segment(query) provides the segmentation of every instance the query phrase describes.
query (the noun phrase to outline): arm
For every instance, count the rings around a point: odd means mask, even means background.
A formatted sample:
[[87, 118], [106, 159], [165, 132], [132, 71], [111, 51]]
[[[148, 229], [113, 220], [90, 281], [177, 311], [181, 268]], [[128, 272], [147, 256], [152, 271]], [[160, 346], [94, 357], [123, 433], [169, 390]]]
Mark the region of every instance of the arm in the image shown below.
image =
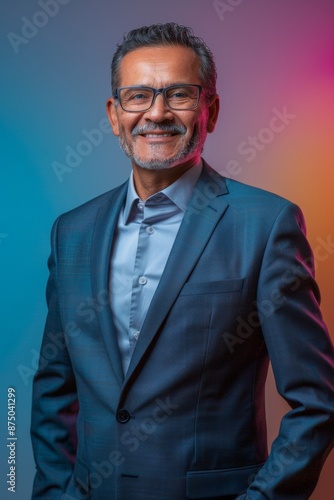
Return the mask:
[[58, 221], [56, 221], [52, 233], [52, 251], [48, 262], [50, 273], [47, 289], [48, 314], [42, 343], [38, 370], [34, 378], [33, 391], [31, 432], [33, 448], [37, 470], [35, 478], [32, 499], [60, 499], [72, 475], [76, 453], [77, 440], [76, 433], [76, 420], [78, 408], [75, 380], [66, 346], [66, 333], [66, 325], [62, 325], [59, 307], [57, 288], [57, 252], [56, 238]]
[[333, 445], [334, 437], [334, 358], [333, 347], [319, 309], [320, 295], [314, 279], [314, 269], [312, 252], [306, 239], [303, 216], [296, 206], [288, 204], [281, 212], [272, 229], [264, 254], [258, 289], [258, 305], [270, 302], [269, 311], [260, 313], [263, 333], [272, 365], [278, 392], [287, 401], [291, 409], [282, 420], [278, 436], [273, 443], [268, 460], [250, 485], [244, 498], [251, 499], [308, 499], [315, 487], [323, 464]]

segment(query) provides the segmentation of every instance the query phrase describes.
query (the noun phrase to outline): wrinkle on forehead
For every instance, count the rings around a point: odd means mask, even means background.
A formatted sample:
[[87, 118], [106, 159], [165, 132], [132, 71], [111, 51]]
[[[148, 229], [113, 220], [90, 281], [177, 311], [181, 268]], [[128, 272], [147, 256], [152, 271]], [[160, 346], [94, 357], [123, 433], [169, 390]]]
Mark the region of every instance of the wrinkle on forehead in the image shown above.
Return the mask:
[[176, 83], [195, 83], [200, 84], [200, 63], [198, 57], [191, 48], [176, 46], [169, 46], [167, 47], [145, 47], [137, 49], [127, 54], [123, 58], [120, 68], [120, 86], [145, 85], [157, 88], [164, 87]]

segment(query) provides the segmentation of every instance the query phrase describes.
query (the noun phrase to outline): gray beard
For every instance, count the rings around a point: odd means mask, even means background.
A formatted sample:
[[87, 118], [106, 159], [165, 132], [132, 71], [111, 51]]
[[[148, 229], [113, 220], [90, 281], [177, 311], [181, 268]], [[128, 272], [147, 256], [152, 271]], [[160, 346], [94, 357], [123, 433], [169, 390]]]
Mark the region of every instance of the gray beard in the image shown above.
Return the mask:
[[[143, 160], [133, 153], [132, 148], [128, 145], [124, 139], [124, 134], [119, 135], [119, 143], [122, 150], [130, 159], [133, 162], [140, 167], [149, 170], [163, 170], [171, 168], [177, 163], [184, 161], [200, 146], [202, 152], [205, 139], [204, 136], [201, 142], [199, 131], [196, 130], [188, 143], [180, 150], [178, 154], [171, 158], [167, 159], [160, 159], [152, 157], [150, 160]], [[158, 127], [150, 127], [151, 130], [157, 130]], [[136, 134], [136, 128], [133, 132], [134, 138]], [[157, 145], [154, 147], [158, 148], [161, 146]], [[160, 131], [163, 127], [159, 127]]]

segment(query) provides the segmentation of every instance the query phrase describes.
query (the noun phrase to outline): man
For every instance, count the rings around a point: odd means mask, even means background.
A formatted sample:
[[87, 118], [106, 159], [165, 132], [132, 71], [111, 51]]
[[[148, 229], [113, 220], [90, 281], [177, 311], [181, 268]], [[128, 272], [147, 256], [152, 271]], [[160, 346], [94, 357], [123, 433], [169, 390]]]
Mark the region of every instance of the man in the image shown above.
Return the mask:
[[[140, 28], [129, 33], [114, 55], [112, 66], [112, 96], [107, 103], [107, 111], [113, 131], [132, 164], [132, 175], [127, 183], [60, 217], [54, 224], [47, 295], [49, 310], [41, 352], [40, 365], [34, 381], [32, 435], [37, 471], [32, 499], [155, 500], [212, 499], [307, 499], [314, 489], [323, 463], [332, 446], [334, 434], [334, 351], [319, 309], [319, 293], [313, 277], [313, 261], [300, 210], [290, 202], [275, 195], [222, 177], [200, 158], [207, 133], [214, 131], [219, 109], [214, 61], [210, 49], [187, 28], [170, 23]], [[291, 407], [267, 456], [264, 390], [269, 357], [272, 363], [277, 389]]]

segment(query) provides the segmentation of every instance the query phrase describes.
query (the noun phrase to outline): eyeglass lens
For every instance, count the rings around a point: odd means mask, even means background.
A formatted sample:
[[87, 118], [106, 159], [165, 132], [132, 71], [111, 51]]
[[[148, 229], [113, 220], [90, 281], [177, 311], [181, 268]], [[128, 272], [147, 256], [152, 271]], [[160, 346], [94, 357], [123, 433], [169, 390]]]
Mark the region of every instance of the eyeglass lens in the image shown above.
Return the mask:
[[[179, 86], [167, 87], [163, 92], [165, 100], [170, 108], [180, 110], [194, 109], [198, 104], [199, 96], [200, 92], [198, 86]], [[155, 94], [154, 89], [146, 88], [131, 87], [129, 88], [121, 88], [119, 94], [121, 104], [124, 110], [133, 111], [143, 111], [149, 109], [153, 102]]]

